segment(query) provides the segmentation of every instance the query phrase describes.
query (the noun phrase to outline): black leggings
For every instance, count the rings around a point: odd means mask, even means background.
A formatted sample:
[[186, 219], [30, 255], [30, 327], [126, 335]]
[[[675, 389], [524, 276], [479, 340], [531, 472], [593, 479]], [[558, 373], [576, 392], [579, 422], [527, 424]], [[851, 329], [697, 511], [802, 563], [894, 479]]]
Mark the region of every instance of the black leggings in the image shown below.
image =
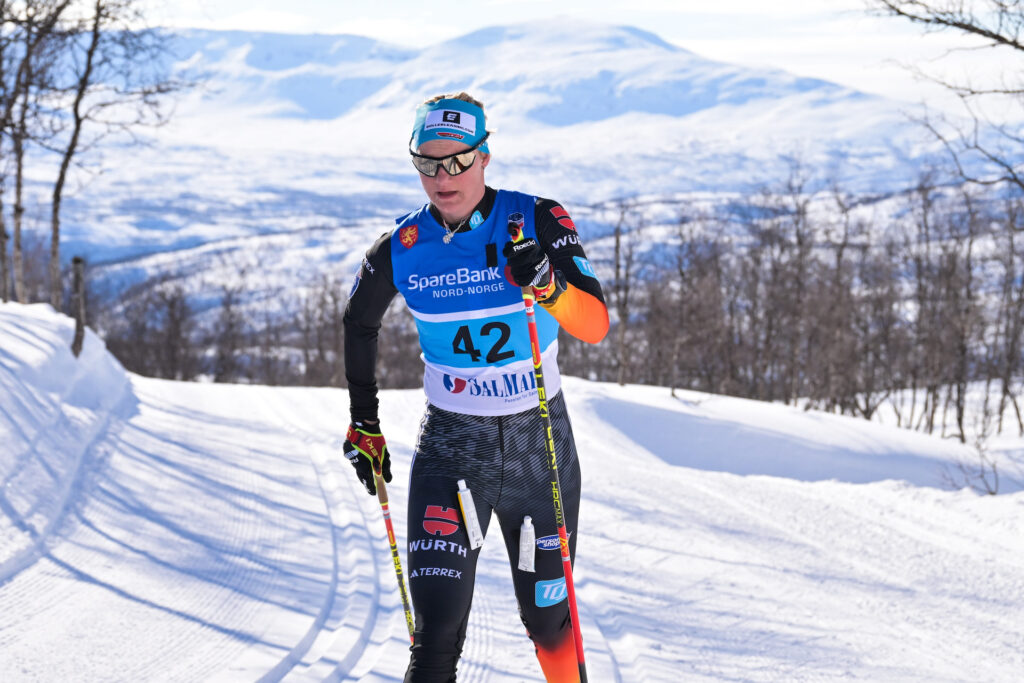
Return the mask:
[[[556, 650], [567, 635], [569, 616], [552, 499], [552, 479], [544, 449], [543, 425], [538, 408], [508, 416], [473, 416], [450, 412], [429, 405], [422, 422], [412, 466], [408, 512], [408, 578], [415, 616], [415, 633], [405, 683], [449, 683], [455, 680], [455, 670], [466, 634], [479, 549], [471, 551], [457, 501], [458, 479], [464, 479], [471, 490], [482, 530], [486, 533], [492, 510], [497, 516], [512, 565], [513, 581], [522, 619], [539, 652]], [[569, 418], [560, 392], [549, 400], [563, 510], [569, 535], [570, 556], [574, 558], [581, 478]], [[535, 573], [518, 570], [520, 526], [525, 515], [531, 516], [536, 533]]]

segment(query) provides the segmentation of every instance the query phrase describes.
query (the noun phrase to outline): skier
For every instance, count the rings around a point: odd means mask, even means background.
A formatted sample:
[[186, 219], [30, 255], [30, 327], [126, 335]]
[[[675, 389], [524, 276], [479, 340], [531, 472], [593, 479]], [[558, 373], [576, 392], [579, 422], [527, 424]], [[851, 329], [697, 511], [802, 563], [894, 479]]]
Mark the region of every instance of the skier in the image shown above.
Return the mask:
[[[600, 286], [569, 213], [555, 201], [485, 186], [484, 171], [490, 160], [483, 104], [464, 93], [434, 97], [418, 106], [409, 149], [429, 203], [403, 217], [368, 250], [355, 279], [344, 316], [346, 377], [349, 385], [351, 419], [344, 450], [370, 495], [376, 492], [370, 458], [383, 453], [383, 478], [391, 482], [390, 460], [379, 422], [375, 371], [378, 333], [385, 310], [399, 292], [415, 319], [425, 368], [424, 386], [427, 402], [412, 463], [408, 504], [408, 577], [416, 623], [405, 682], [453, 682], [468, 623], [479, 547], [474, 549], [458, 502], [459, 480], [468, 485], [483, 534], [494, 511], [512, 563], [513, 582], [523, 622], [548, 682], [578, 681], [578, 670], [554, 516], [549, 473], [521, 287], [532, 287], [537, 299], [537, 323], [570, 552], [574, 559], [581, 478], [570, 423], [561, 391], [556, 359], [558, 326], [579, 339], [595, 344], [605, 336], [610, 322]], [[536, 540], [520, 553], [520, 532], [532, 523]]]

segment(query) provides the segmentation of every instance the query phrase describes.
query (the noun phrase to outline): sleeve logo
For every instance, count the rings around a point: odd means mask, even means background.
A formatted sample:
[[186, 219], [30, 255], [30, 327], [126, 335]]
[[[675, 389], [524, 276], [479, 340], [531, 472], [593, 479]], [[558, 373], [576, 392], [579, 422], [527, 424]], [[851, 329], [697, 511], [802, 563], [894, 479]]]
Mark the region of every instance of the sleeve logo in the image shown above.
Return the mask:
[[576, 228], [567, 211], [562, 206], [556, 206], [550, 209], [550, 212], [560, 225], [567, 229], [575, 232]]
[[592, 278], [597, 279], [597, 275], [588, 259], [576, 255], [573, 259], [574, 263], [583, 274]]

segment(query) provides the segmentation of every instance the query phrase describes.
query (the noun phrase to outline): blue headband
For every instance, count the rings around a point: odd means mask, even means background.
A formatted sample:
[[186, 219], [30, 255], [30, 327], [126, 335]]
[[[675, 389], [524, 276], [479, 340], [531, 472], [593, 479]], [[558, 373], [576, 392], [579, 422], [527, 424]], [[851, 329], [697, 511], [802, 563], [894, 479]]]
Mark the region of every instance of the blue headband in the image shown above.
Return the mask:
[[[417, 109], [410, 149], [417, 150], [421, 144], [431, 140], [455, 140], [473, 148], [486, 134], [484, 113], [481, 108], [466, 101], [454, 99], [442, 99], [433, 103], [420, 105]], [[485, 141], [479, 148], [482, 153], [490, 153]]]

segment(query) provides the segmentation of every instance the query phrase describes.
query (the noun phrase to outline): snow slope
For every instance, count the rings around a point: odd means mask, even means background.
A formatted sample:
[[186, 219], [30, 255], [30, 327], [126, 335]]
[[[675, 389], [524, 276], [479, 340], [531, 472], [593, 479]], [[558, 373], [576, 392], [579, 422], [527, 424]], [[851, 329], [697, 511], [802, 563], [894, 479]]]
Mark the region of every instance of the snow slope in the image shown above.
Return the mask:
[[[399, 681], [405, 666], [407, 638], [378, 506], [360, 488], [338, 452], [346, 419], [347, 397], [339, 390], [184, 384], [124, 374], [91, 333], [78, 362], [67, 351], [73, 325], [44, 306], [0, 306], [0, 681], [200, 680]], [[576, 578], [591, 681], [1015, 681], [1024, 667], [1024, 492], [990, 497], [939, 488], [943, 468], [964, 454], [950, 443], [869, 423], [736, 399], [683, 392], [677, 400], [661, 388], [597, 384], [567, 377], [565, 387], [583, 463], [584, 485]], [[496, 682], [542, 681], [516, 613], [503, 544], [485, 543], [460, 680]], [[383, 392], [382, 413], [397, 472], [390, 491], [398, 537], [405, 538], [405, 481], [422, 406], [420, 391]]]
[[[617, 199], [641, 197], [654, 202], [637, 214], [637, 222], [669, 228], [679, 221], [681, 202], [736, 211], [761, 187], [783, 187], [796, 159], [808, 177], [807, 191], [830, 187], [833, 179], [846, 191], [885, 196], [917, 183], [922, 168], [945, 153], [932, 135], [906, 117], [911, 105], [771, 69], [744, 67], [713, 61], [636, 28], [565, 19], [486, 28], [418, 50], [353, 35], [296, 35], [234, 31], [179, 30], [172, 34], [172, 68], [177, 75], [202, 77], [202, 86], [180, 95], [168, 126], [139, 132], [147, 146], [120, 146], [112, 139], [84, 162], [102, 164], [103, 173], [77, 169], [62, 210], [62, 255], [87, 258], [91, 286], [106, 297], [148, 280], [184, 286], [195, 309], [208, 311], [229, 287], [246, 291], [241, 305], [282, 300], [325, 277], [349, 279], [367, 246], [399, 216], [422, 205], [424, 197], [406, 150], [413, 110], [427, 96], [466, 88], [487, 103], [493, 160], [486, 173], [489, 184], [555, 198], [570, 210], [589, 246], [615, 224], [619, 212], [595, 207]], [[46, 226], [54, 160], [46, 154], [47, 163], [31, 166], [29, 224]]]
[[[565, 19], [486, 28], [417, 51], [353, 35], [295, 35], [230, 31], [179, 30], [173, 38], [176, 74], [203, 77], [202, 86], [176, 100], [171, 124], [145, 135], [150, 147], [105, 147], [104, 174], [77, 177], [88, 184], [69, 190], [63, 220], [65, 251], [100, 263], [161, 251], [190, 249], [216, 240], [350, 225], [352, 220], [377, 219], [383, 224], [421, 203], [421, 190], [405, 153], [414, 108], [422, 99], [441, 92], [468, 90], [487, 103], [495, 163], [488, 168], [489, 182], [582, 205], [620, 197], [687, 192], [730, 192], [779, 183], [788, 178], [790, 157], [800, 158], [823, 186], [834, 178], [853, 191], [891, 192], [915, 183], [922, 164], [943, 152], [931, 137], [904, 115], [911, 105], [857, 92], [825, 81], [801, 78], [777, 70], [743, 67], [712, 61], [636, 28]], [[41, 174], [41, 204], [46, 202], [51, 173]]]

